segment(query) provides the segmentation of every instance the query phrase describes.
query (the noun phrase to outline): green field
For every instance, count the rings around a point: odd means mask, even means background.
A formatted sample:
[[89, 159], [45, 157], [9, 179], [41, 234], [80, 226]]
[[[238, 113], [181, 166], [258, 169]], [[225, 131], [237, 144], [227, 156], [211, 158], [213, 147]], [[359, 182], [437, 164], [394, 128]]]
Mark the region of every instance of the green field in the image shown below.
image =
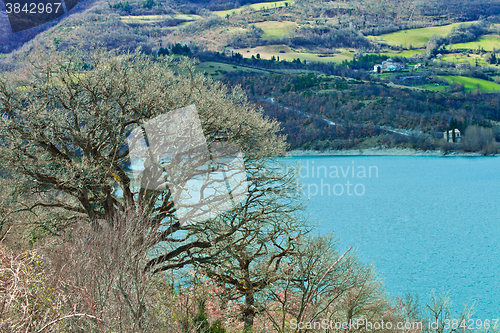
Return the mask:
[[441, 85], [437, 86], [433, 84], [423, 84], [425, 85], [420, 85], [417, 87], [421, 88], [434, 91], [443, 91], [443, 92], [449, 87]]
[[500, 84], [499, 84], [481, 79], [462, 76], [438, 76], [439, 78], [444, 79], [451, 83], [464, 84], [466, 91], [473, 91], [480, 90], [484, 92], [495, 92], [500, 91]]
[[207, 61], [209, 62], [203, 62], [199, 63], [196, 67], [197, 70], [203, 73], [207, 73], [209, 75], [217, 79], [222, 74], [229, 72], [245, 72], [249, 73], [251, 72], [264, 74], [269, 72], [266, 71], [242, 66], [238, 66], [230, 64], [215, 62]]
[[[456, 23], [448, 25], [441, 26], [404, 30], [379, 36], [368, 36], [369, 39], [391, 45], [403, 45], [404, 48], [409, 48], [410, 46], [419, 48], [425, 46], [428, 42], [431, 36], [437, 34], [435, 35], [445, 36], [452, 32], [453, 27], [457, 27], [465, 23]], [[476, 23], [477, 21], [469, 22], [469, 24]]]
[[286, 1], [269, 2], [265, 2], [257, 3], [242, 7], [234, 9], [221, 11], [216, 11], [212, 12], [214, 13], [221, 17], [226, 17], [227, 14], [231, 15], [236, 14], [247, 8], [251, 8], [258, 11], [259, 10], [270, 9], [272, 8], [283, 7], [287, 5], [285, 3], [289, 4], [293, 3], [294, 0], [284, 0]]
[[452, 44], [447, 48], [462, 49], [477, 49], [481, 48], [487, 51], [493, 51], [493, 49], [500, 50], [500, 36], [495, 34], [485, 35], [481, 36], [481, 38], [477, 40], [472, 42]]
[[255, 23], [254, 25], [259, 28], [261, 28], [264, 32], [262, 38], [266, 39], [275, 38], [282, 38], [290, 34], [298, 25], [297, 23], [288, 21], [264, 21], [266, 22]]
[[419, 50], [406, 50], [399, 52], [384, 52], [378, 53], [376, 54], [383, 55], [390, 57], [405, 57], [407, 58], [416, 55], [424, 54], [426, 51], [422, 49], [417, 49]]
[[452, 54], [447, 54], [442, 57], [441, 60], [442, 61], [458, 63], [468, 62], [471, 66], [475, 66], [476, 62], [476, 58], [477, 60], [477, 64], [481, 66], [493, 66], [486, 62], [486, 60], [481, 55], [473, 54], [469, 54], [469, 56], [461, 54], [462, 53], [454, 53]]
[[196, 20], [201, 19], [201, 16], [197, 15], [179, 14], [174, 15], [152, 15], [130, 16], [121, 16], [120, 19], [123, 23], [130, 24], [149, 24], [158, 22], [167, 19], [177, 19], [187, 21], [192, 21]]
[[331, 62], [340, 63], [345, 60], [353, 60], [353, 55], [348, 51], [332, 55], [324, 56], [318, 54], [307, 52], [300, 52], [293, 50], [287, 45], [269, 45], [265, 46], [261, 46], [252, 48], [238, 49], [233, 50], [242, 54], [246, 58], [251, 58], [252, 55], [256, 57], [258, 53], [262, 59], [271, 59], [273, 56], [282, 60], [291, 61], [298, 58], [302, 61]]

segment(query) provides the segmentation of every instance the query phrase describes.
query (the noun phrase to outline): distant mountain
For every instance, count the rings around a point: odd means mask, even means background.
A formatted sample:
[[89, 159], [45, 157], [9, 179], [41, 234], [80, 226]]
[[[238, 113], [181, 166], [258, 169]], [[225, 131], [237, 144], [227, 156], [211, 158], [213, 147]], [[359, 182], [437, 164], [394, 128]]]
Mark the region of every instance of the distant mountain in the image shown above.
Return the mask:
[[[378, 35], [403, 29], [422, 27], [474, 20], [500, 15], [500, 0], [418, 0], [362, 0], [340, 1], [306, 0], [290, 0], [286, 7], [273, 8], [273, 2], [269, 2], [266, 10], [250, 10], [225, 18], [210, 13], [215, 10], [231, 10], [247, 4], [256, 3], [261, 0], [152, 0], [82, 0], [70, 14], [36, 28], [14, 34], [10, 30], [7, 17], [4, 11], [0, 11], [0, 53], [8, 53], [19, 48], [25, 43], [45, 31], [49, 31], [36, 41], [50, 46], [55, 42], [58, 49], [72, 45], [105, 44], [108, 48], [129, 49], [141, 46], [147, 49], [154, 48], [159, 37], [174, 42], [190, 41], [200, 46], [215, 50], [227, 47], [243, 47], [269, 44], [269, 40], [263, 39], [251, 25], [258, 22], [296, 22], [300, 28], [292, 31], [290, 37], [291, 44], [286, 40], [280, 41], [294, 46], [314, 49], [320, 47], [333, 50], [337, 47], [349, 46], [369, 50], [370, 44], [361, 36]], [[184, 21], [177, 18], [165, 17], [137, 22], [122, 17], [169, 14], [198, 14], [200, 19], [188, 25], [178, 25]], [[324, 38], [332, 35], [336, 38]], [[276, 38], [273, 42], [281, 42]]]
[[35, 38], [39, 34], [55, 26], [66, 19], [70, 16], [83, 12], [94, 4], [97, 0], [80, 0], [78, 4], [71, 11], [71, 12], [59, 18], [28, 30], [15, 33], [12, 32], [7, 14], [3, 5], [3, 3], [0, 3], [0, 53], [8, 53], [20, 47], [25, 43]]

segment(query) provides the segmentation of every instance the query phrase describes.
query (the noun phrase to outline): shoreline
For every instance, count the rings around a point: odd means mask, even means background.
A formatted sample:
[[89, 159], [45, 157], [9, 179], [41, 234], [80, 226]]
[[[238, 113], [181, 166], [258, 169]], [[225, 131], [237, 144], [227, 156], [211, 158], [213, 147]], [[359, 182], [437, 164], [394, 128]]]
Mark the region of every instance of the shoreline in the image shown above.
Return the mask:
[[[369, 148], [367, 149], [335, 150], [316, 151], [308, 150], [294, 150], [287, 152], [286, 156], [296, 157], [301, 156], [420, 156], [443, 157], [483, 157], [484, 155], [480, 152], [450, 152], [445, 154], [440, 150], [417, 150], [409, 148]], [[493, 154], [488, 156], [498, 157], [500, 154]]]

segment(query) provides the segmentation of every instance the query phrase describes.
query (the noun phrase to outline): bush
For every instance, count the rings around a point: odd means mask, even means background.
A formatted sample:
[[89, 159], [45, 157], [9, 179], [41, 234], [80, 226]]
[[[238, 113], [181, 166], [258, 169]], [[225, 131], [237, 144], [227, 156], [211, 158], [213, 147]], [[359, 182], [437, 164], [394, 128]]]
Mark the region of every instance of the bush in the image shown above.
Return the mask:
[[[32, 250], [15, 253], [3, 245], [0, 248], [0, 291], [0, 332], [18, 332], [22, 329], [24, 331], [38, 331], [59, 316], [61, 305], [60, 299], [57, 295], [56, 289], [51, 286], [47, 282], [47, 278], [43, 271], [43, 262], [39, 254]], [[53, 324], [53, 328], [58, 327], [57, 322]], [[50, 330], [46, 332], [56, 332]]]
[[122, 216], [95, 229], [83, 222], [78, 222], [59, 238], [45, 239], [45, 244], [37, 243], [37, 248], [16, 253], [2, 244], [0, 248], [0, 323], [0, 332], [104, 332], [225, 333], [224, 326], [235, 324], [223, 321], [228, 315], [228, 311], [222, 312], [221, 303], [216, 301], [218, 291], [209, 279], [201, 280], [195, 276], [187, 280], [176, 274], [176, 281], [184, 280], [183, 286], [174, 288], [174, 282], [168, 282], [163, 274], [153, 275], [143, 269], [148, 250], [138, 244], [149, 230], [144, 223], [133, 218]]
[[441, 139], [439, 142], [440, 149], [444, 155], [456, 149], [456, 143], [449, 142], [445, 139]]
[[466, 131], [462, 139], [462, 144], [465, 151], [475, 152], [480, 151], [485, 155], [496, 153], [498, 148], [498, 144], [495, 140], [493, 132], [491, 128], [485, 128], [477, 126], [469, 126]]

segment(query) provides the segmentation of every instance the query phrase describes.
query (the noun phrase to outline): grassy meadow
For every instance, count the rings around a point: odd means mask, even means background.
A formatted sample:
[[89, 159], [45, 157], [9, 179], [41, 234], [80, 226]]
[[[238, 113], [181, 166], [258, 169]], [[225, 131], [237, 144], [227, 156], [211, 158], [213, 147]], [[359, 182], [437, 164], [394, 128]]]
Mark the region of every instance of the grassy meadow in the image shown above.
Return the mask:
[[469, 77], [461, 76], [438, 76], [439, 78], [444, 79], [450, 83], [463, 84], [467, 91], [474, 91], [478, 90], [485, 92], [496, 92], [500, 91], [500, 84], [499, 84], [481, 79]]
[[485, 58], [486, 54], [480, 54], [470, 53], [466, 54], [460, 53], [451, 53], [447, 54], [444, 54], [440, 60], [437, 61], [442, 62], [449, 62], [457, 64], [462, 63], [469, 63], [473, 68], [476, 64], [482, 67], [498, 67], [494, 64], [490, 64]]
[[483, 56], [476, 54], [470, 54], [466, 55], [459, 53], [454, 53], [450, 54], [444, 54], [440, 61], [443, 62], [463, 63], [468, 62], [471, 66], [475, 66], [477, 60], [477, 64], [481, 66], [492, 66], [485, 60]]
[[252, 4], [250, 5], [228, 10], [219, 11], [215, 11], [212, 13], [214, 13], [221, 17], [226, 17], [227, 14], [231, 15], [239, 13], [243, 10], [247, 8], [251, 8], [256, 11], [274, 8], [283, 7], [288, 6], [284, 3], [292, 4], [294, 0], [286, 0], [284, 1], [268, 2], [264, 2]]
[[489, 34], [481, 36], [478, 40], [472, 42], [452, 44], [447, 48], [462, 49], [483, 49], [486, 51], [500, 50], [500, 36], [496, 34]]
[[294, 29], [298, 27], [297, 23], [289, 21], [266, 21], [253, 24], [257, 27], [260, 28], [264, 31], [262, 38], [266, 39], [275, 38], [282, 38], [290, 34]]
[[405, 50], [398, 52], [383, 52], [377, 53], [375, 54], [384, 55], [390, 57], [405, 57], [407, 58], [412, 57], [418, 55], [424, 54], [426, 51], [422, 49], [417, 49], [419, 50]]
[[[425, 46], [433, 35], [445, 36], [452, 32], [452, 29], [459, 26], [465, 23], [455, 23], [448, 25], [414, 29], [404, 30], [378, 36], [367, 36], [369, 39], [391, 45], [403, 45], [404, 48], [409, 48], [410, 46], [419, 48]], [[471, 24], [478, 21], [472, 21]]]
[[259, 73], [261, 74], [268, 73], [267, 71], [263, 70], [256, 69], [243, 66], [239, 66], [235, 65], [210, 61], [202, 62], [197, 65], [196, 68], [199, 72], [205, 73], [217, 79], [220, 78], [221, 74], [229, 72], [236, 72], [255, 73]]
[[301, 52], [292, 49], [286, 45], [268, 45], [266, 46], [260, 46], [252, 48], [235, 49], [234, 51], [242, 54], [246, 58], [250, 58], [259, 54], [262, 59], [271, 59], [273, 56], [282, 60], [291, 61], [298, 58], [302, 61], [331, 62], [340, 63], [345, 60], [353, 60], [353, 53], [345, 50], [340, 53], [332, 55], [324, 55], [308, 52]]

